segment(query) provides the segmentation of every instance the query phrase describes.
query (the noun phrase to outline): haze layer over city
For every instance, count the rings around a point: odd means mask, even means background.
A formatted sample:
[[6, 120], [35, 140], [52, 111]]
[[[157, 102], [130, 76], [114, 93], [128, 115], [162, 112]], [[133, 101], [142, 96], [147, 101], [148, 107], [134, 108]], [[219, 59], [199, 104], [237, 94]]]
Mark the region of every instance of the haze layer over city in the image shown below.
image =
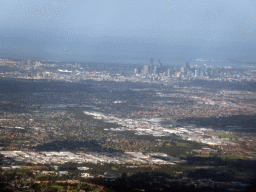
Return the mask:
[[91, 1], [83, 0], [36, 0], [16, 1], [0, 0], [0, 178], [0, 191], [177, 191], [255, 191], [256, 150], [256, 75], [255, 40], [256, 2], [248, 0], [243, 1], [199, 0], [195, 1], [175, 0], [106, 1], [100, 0]]

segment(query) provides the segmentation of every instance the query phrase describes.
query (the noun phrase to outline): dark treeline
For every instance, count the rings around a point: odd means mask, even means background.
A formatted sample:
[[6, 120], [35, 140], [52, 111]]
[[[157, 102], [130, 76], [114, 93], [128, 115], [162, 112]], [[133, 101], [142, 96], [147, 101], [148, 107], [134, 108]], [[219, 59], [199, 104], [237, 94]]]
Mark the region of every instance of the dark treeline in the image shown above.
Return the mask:
[[[249, 129], [250, 127], [250, 131], [256, 131], [254, 130], [256, 123], [256, 116], [252, 115], [234, 115], [234, 116], [215, 118], [216, 117], [207, 118], [191, 118], [187, 119], [177, 120], [178, 123], [183, 123], [194, 124], [198, 126], [208, 127], [219, 128], [230, 129], [234, 130], [239, 131], [240, 129], [232, 128], [232, 126], [236, 127], [247, 128]], [[242, 130], [244, 131], [245, 130], [241, 129]]]
[[6, 94], [10, 93], [29, 92], [38, 92], [55, 91], [59, 92], [82, 91], [93, 92], [95, 91], [90, 83], [78, 83], [59, 81], [47, 81], [27, 80], [14, 80], [0, 79], [0, 92]]
[[103, 151], [116, 152], [116, 150], [108, 149], [106, 149], [99, 145], [96, 140], [86, 141], [81, 141], [67, 140], [65, 141], [55, 141], [48, 143], [46, 143], [36, 147], [35, 149], [38, 151], [59, 151], [68, 150], [72, 151], [76, 150], [95, 151]]
[[207, 88], [214, 89], [222, 89], [246, 91], [250, 91], [255, 92], [256, 90], [256, 82], [252, 81], [240, 81], [242, 82], [234, 81], [226, 81], [208, 80], [203, 80], [195, 79], [197, 80], [190, 81], [185, 84], [183, 83], [182, 82], [181, 86], [191, 86]]

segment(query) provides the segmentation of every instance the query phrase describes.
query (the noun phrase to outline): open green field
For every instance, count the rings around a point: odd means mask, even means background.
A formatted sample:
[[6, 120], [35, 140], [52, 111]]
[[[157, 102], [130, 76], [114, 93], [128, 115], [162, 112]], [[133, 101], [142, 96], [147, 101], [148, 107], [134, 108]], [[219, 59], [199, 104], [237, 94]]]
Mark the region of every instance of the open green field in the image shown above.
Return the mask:
[[186, 147], [190, 147], [190, 144], [188, 143], [183, 143], [179, 142], [178, 144], [177, 142], [177, 146]]
[[[226, 154], [225, 155], [221, 155], [220, 158], [225, 159], [244, 159], [238, 156]], [[211, 155], [199, 154], [198, 155], [194, 155], [194, 157], [200, 157], [204, 158], [213, 157]]]
[[30, 169], [26, 166], [22, 166], [21, 169], [25, 170], [29, 170]]
[[218, 136], [220, 138], [238, 138], [239, 136], [231, 134], [217, 134], [219, 135], [215, 135]]
[[230, 159], [244, 159], [238, 156], [232, 155], [221, 155], [220, 157], [223, 159], [227, 159], [225, 158]]
[[207, 158], [212, 156], [210, 155], [194, 155], [194, 157], [204, 157]]
[[52, 188], [57, 189], [64, 189], [64, 187], [63, 186], [55, 185], [56, 186], [52, 186]]

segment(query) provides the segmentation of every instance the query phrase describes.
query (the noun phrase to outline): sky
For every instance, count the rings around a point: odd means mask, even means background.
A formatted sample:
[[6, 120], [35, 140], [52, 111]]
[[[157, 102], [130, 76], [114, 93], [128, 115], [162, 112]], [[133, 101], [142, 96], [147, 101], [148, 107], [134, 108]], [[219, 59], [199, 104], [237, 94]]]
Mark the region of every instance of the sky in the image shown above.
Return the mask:
[[225, 60], [256, 61], [255, 54], [256, 48], [255, 44], [256, 20], [256, 0], [250, 0], [172, 0], [78, 0], [0, 0], [0, 56], [48, 60], [105, 62], [116, 63], [128, 63], [145, 64], [152, 57], [167, 63], [188, 61], [199, 58]]

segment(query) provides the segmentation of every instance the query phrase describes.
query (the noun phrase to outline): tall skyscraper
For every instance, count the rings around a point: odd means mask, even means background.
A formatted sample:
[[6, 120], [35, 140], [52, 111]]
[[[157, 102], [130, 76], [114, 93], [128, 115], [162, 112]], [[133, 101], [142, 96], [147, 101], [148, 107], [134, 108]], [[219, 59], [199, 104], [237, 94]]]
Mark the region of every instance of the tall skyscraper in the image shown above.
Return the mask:
[[157, 72], [157, 66], [154, 66], [154, 71], [153, 72], [155, 76]]
[[161, 69], [163, 66], [163, 65], [160, 61], [159, 59], [159, 65]]
[[149, 68], [148, 65], [144, 65], [143, 68], [142, 74], [144, 75], [148, 75], [149, 72], [148, 69]]
[[154, 66], [153, 65], [153, 58], [150, 58], [150, 65]]
[[134, 68], [134, 74], [135, 76], [138, 72], [137, 68]]
[[188, 62], [186, 62], [186, 65], [184, 74], [187, 75], [188, 75], [190, 71], [190, 67]]
[[148, 70], [149, 74], [152, 74], [153, 72], [153, 58], [150, 58], [150, 62], [149, 69], [148, 68], [149, 72]]
[[186, 62], [186, 68], [189, 69], [190, 69], [189, 62]]
[[195, 68], [195, 77], [198, 77], [199, 75], [199, 69], [197, 68]]
[[170, 73], [171, 69], [169, 68], [168, 67], [167, 76], [170, 77]]

